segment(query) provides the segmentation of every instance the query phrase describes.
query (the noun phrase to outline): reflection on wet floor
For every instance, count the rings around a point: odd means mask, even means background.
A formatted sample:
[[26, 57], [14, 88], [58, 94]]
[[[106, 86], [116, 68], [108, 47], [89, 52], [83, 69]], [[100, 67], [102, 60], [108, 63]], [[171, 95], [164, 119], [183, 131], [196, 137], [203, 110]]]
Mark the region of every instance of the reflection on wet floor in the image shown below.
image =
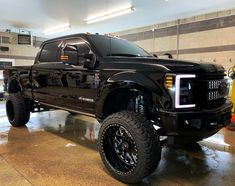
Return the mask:
[[[100, 125], [95, 119], [84, 116], [76, 115], [72, 115], [64, 111], [50, 111], [52, 112], [35, 113], [31, 115], [30, 121], [27, 125], [27, 127], [19, 128], [10, 127], [6, 117], [1, 117], [0, 134], [0, 160], [7, 161], [9, 168], [12, 167], [26, 180], [25, 185], [29, 183], [35, 185], [121, 185], [121, 183], [112, 178], [105, 169], [99, 157], [97, 150], [97, 145], [98, 133]], [[187, 185], [234, 185], [235, 179], [235, 154], [214, 150], [207, 147], [199, 145], [188, 149], [177, 147], [164, 147], [162, 153], [162, 159], [156, 171], [150, 176], [143, 181], [142, 185], [148, 184], [155, 185], [170, 185], [174, 184]], [[4, 184], [5, 177], [1, 175], [7, 174], [0, 171], [0, 185]], [[12, 169], [12, 176], [14, 174]]]
[[[40, 128], [42, 128], [47, 131], [57, 135], [63, 138], [73, 141], [73, 142], [78, 144], [83, 145], [94, 150], [97, 150], [97, 142], [100, 125], [97, 120], [85, 116], [68, 114], [68, 115], [61, 113], [60, 116], [62, 118], [57, 118], [51, 115], [49, 122], [48, 123], [48, 119], [44, 120], [40, 120], [39, 127]], [[54, 121], [57, 120], [57, 125], [55, 125], [53, 121]], [[34, 126], [32, 126], [33, 130]], [[50, 123], [49, 125], [47, 124]], [[30, 124], [29, 127], [31, 126]]]
[[5, 108], [5, 102], [4, 101], [0, 101], [0, 118], [6, 115]]

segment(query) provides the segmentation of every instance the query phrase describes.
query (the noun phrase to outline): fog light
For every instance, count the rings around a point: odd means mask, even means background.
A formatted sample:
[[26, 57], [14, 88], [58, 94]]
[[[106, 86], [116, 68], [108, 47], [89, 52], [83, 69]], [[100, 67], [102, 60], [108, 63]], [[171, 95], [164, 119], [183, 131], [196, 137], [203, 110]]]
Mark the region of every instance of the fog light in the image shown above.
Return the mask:
[[187, 126], [193, 127], [197, 129], [200, 129], [201, 127], [201, 119], [191, 119], [189, 120], [184, 120], [184, 125]]
[[208, 124], [211, 126], [215, 126], [219, 124], [216, 122], [212, 122]]
[[189, 124], [188, 120], [185, 120], [184, 123], [184, 125], [189, 125]]

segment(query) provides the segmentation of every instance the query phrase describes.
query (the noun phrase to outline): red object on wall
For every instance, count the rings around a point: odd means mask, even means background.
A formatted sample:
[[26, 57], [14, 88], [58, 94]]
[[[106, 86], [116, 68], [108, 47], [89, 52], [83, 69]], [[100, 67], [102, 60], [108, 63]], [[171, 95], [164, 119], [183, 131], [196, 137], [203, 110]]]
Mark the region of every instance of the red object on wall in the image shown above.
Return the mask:
[[235, 131], [235, 114], [232, 114], [231, 122], [226, 128], [229, 130], [231, 130]]
[[232, 114], [231, 122], [234, 123], [235, 123], [235, 114]]

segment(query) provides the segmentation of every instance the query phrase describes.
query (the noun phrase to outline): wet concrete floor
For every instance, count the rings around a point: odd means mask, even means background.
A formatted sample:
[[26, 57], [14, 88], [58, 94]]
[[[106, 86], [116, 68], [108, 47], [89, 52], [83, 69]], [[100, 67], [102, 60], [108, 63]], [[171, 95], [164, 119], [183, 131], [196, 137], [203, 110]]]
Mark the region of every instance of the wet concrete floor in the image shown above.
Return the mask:
[[[52, 111], [48, 112], [31, 114], [31, 118], [26, 127], [18, 128], [14, 128], [10, 126], [5, 115], [1, 115], [1, 105], [0, 108], [0, 185], [61, 185], [65, 186], [70, 185], [124, 185], [113, 179], [105, 169], [100, 159], [97, 149], [97, 140], [100, 124], [94, 119], [88, 117], [76, 115], [72, 115], [64, 111]], [[201, 145], [188, 149], [177, 147], [163, 147], [162, 159], [158, 167], [154, 173], [138, 185], [220, 185], [231, 186], [235, 185], [235, 154], [221, 151]], [[235, 142], [235, 132], [232, 132], [233, 138]]]

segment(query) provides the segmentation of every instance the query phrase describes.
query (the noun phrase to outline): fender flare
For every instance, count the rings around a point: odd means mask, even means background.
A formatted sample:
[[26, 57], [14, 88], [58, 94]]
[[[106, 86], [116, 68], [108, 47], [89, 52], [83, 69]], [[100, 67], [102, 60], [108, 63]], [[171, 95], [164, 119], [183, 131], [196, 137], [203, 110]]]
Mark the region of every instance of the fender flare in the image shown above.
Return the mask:
[[98, 94], [97, 99], [96, 114], [97, 118], [103, 118], [103, 113], [106, 100], [108, 99], [110, 94], [113, 93], [118, 90], [123, 89], [135, 90], [144, 91], [151, 93], [151, 98], [153, 102], [154, 103], [158, 104], [161, 109], [163, 105], [161, 101], [162, 96], [161, 95], [165, 94], [165, 93], [161, 87], [150, 79], [142, 74], [138, 73], [134, 71], [125, 71], [127, 72], [122, 72], [115, 74], [105, 81], [101, 87]]
[[144, 87], [148, 89], [152, 92], [160, 93], [162, 90], [159, 86], [159, 85], [154, 82], [150, 79], [144, 75], [135, 71], [126, 71], [124, 72], [120, 72], [110, 77], [107, 81], [107, 83], [119, 82], [123, 82], [137, 84]]

